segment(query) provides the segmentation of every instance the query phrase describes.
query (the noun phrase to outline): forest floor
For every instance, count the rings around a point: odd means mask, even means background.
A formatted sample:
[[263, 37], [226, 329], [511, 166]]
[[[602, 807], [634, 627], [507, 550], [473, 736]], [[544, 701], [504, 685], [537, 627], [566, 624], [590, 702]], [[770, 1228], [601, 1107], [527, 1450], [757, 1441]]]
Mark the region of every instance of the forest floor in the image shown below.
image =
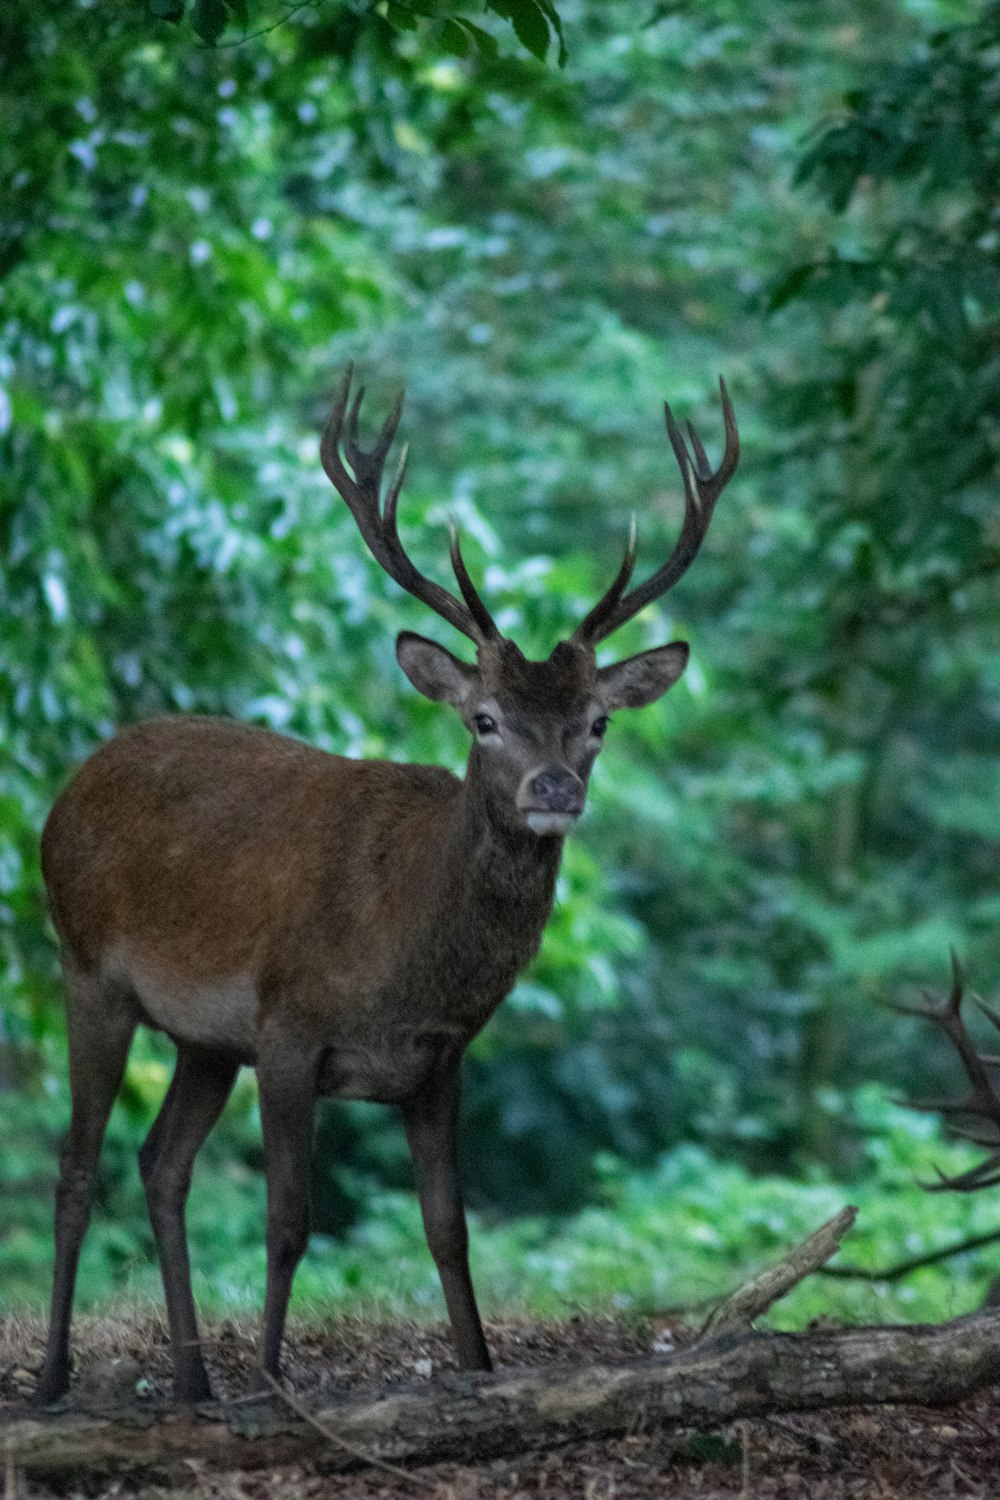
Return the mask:
[[[741, 1422], [713, 1431], [641, 1431], [615, 1441], [577, 1443], [470, 1466], [450, 1462], [414, 1469], [409, 1483], [373, 1468], [351, 1474], [324, 1474], [322, 1458], [266, 1470], [221, 1471], [192, 1467], [191, 1477], [168, 1486], [137, 1478], [86, 1482], [81, 1475], [59, 1492], [101, 1497], [138, 1496], [145, 1500], [382, 1500], [424, 1495], [436, 1500], [675, 1500], [685, 1497], [807, 1497], [811, 1500], [929, 1500], [1000, 1496], [1000, 1391], [992, 1391], [954, 1408], [873, 1407], [818, 1415], [789, 1414]], [[319, 1406], [338, 1393], [425, 1379], [454, 1366], [447, 1331], [443, 1326], [341, 1318], [293, 1322], [286, 1342], [285, 1375], [289, 1390], [305, 1404]], [[169, 1355], [165, 1325], [149, 1312], [77, 1320], [73, 1410], [135, 1392], [137, 1380], [152, 1398], [170, 1396]], [[486, 1330], [499, 1369], [571, 1362], [614, 1364], [668, 1347], [675, 1333], [661, 1321], [582, 1316], [562, 1322], [494, 1321]], [[0, 1459], [3, 1425], [30, 1413], [29, 1397], [42, 1352], [43, 1326], [37, 1318], [0, 1317]], [[245, 1392], [256, 1355], [256, 1327], [248, 1320], [227, 1319], [208, 1324], [204, 1343], [217, 1394], [225, 1400]], [[0, 1465], [6, 1500], [44, 1500], [54, 1490]]]

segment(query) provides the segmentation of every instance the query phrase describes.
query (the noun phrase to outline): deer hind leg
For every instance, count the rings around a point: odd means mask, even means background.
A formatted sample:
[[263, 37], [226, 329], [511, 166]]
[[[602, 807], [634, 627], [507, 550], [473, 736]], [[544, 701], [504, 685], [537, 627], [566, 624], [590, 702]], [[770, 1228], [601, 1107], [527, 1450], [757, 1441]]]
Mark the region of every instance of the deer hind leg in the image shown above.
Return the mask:
[[260, 1056], [258, 1071], [267, 1186], [267, 1277], [260, 1368], [256, 1384], [266, 1386], [265, 1375], [277, 1379], [280, 1372], [280, 1353], [293, 1277], [308, 1243], [310, 1214], [309, 1187], [315, 1091], [318, 1057], [295, 1050], [282, 1051], [280, 1056]]
[[69, 1131], [61, 1156], [55, 1215], [55, 1262], [49, 1331], [45, 1360], [37, 1388], [38, 1401], [52, 1402], [69, 1388], [69, 1340], [72, 1303], [80, 1251], [90, 1214], [97, 1163], [111, 1108], [121, 1083], [139, 1014], [129, 991], [84, 974], [65, 963], [71, 1114]]
[[184, 1216], [194, 1159], [229, 1097], [240, 1064], [226, 1054], [181, 1045], [178, 1052], [174, 1074], [161, 1109], [138, 1157], [159, 1258], [167, 1308], [173, 1361], [175, 1398], [183, 1403], [211, 1399], [211, 1389], [202, 1357], [193, 1296]]
[[492, 1366], [482, 1327], [468, 1265], [468, 1235], [459, 1177], [456, 1140], [460, 1090], [460, 1057], [443, 1063], [417, 1096], [403, 1107], [403, 1119], [413, 1161], [426, 1238], [440, 1276], [461, 1369], [490, 1370]]

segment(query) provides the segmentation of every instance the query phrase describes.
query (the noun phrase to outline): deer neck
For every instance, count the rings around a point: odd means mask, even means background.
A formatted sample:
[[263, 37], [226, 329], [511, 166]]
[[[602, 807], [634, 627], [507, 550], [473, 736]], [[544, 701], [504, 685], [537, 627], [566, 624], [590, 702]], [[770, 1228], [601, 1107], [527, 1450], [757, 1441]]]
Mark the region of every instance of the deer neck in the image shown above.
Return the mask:
[[416, 994], [427, 1012], [444, 1004], [449, 1026], [458, 1028], [467, 1040], [479, 1030], [513, 986], [519, 973], [537, 952], [552, 905], [562, 849], [562, 839], [543, 838], [509, 825], [501, 815], [473, 764], [454, 802], [441, 840], [426, 850], [429, 903], [407, 959], [408, 991]]
[[511, 918], [537, 926], [539, 935], [550, 913], [562, 852], [563, 838], [539, 836], [505, 816], [473, 754], [456, 811], [454, 850], [457, 872], [471, 902], [501, 902]]

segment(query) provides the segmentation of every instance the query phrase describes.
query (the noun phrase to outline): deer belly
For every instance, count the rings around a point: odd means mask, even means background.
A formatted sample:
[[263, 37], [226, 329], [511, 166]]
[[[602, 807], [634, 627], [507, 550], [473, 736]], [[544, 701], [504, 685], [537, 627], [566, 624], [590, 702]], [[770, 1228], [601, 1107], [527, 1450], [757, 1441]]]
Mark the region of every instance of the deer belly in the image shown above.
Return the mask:
[[108, 967], [108, 977], [126, 984], [135, 996], [146, 1024], [164, 1032], [176, 1042], [221, 1049], [236, 1054], [245, 1062], [253, 1062], [256, 1055], [256, 1026], [258, 999], [255, 983], [249, 976], [222, 977], [200, 980], [168, 976], [129, 955], [119, 952]]
[[318, 1078], [318, 1092], [344, 1098], [391, 1104], [403, 1103], [417, 1092], [440, 1063], [446, 1051], [453, 1051], [456, 1045], [455, 1036], [436, 1033], [390, 1033], [383, 1037], [364, 1042], [354, 1041], [329, 1047], [322, 1056]]

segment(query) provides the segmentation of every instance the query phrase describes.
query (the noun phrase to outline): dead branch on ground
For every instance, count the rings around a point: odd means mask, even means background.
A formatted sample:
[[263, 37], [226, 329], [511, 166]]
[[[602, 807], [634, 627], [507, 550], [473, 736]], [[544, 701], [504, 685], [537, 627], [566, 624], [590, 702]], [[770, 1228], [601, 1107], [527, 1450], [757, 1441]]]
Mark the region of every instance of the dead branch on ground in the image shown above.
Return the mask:
[[457, 1458], [467, 1462], [570, 1442], [617, 1436], [648, 1426], [709, 1427], [756, 1415], [888, 1402], [936, 1405], [951, 1403], [1000, 1378], [1000, 1310], [983, 1311], [938, 1325], [816, 1329], [794, 1334], [755, 1332], [751, 1322], [835, 1252], [855, 1213], [845, 1209], [779, 1262], [725, 1300], [694, 1342], [668, 1354], [616, 1365], [565, 1365], [481, 1375], [443, 1374], [435, 1382], [359, 1395], [302, 1415], [286, 1403], [266, 1398], [201, 1408], [195, 1414], [137, 1406], [104, 1414], [36, 1414], [0, 1426], [0, 1450], [9, 1464], [29, 1474], [72, 1476], [83, 1472], [137, 1471], [169, 1476], [197, 1463], [247, 1469], [310, 1458], [333, 1470], [355, 1467], [363, 1460], [412, 1465]]

